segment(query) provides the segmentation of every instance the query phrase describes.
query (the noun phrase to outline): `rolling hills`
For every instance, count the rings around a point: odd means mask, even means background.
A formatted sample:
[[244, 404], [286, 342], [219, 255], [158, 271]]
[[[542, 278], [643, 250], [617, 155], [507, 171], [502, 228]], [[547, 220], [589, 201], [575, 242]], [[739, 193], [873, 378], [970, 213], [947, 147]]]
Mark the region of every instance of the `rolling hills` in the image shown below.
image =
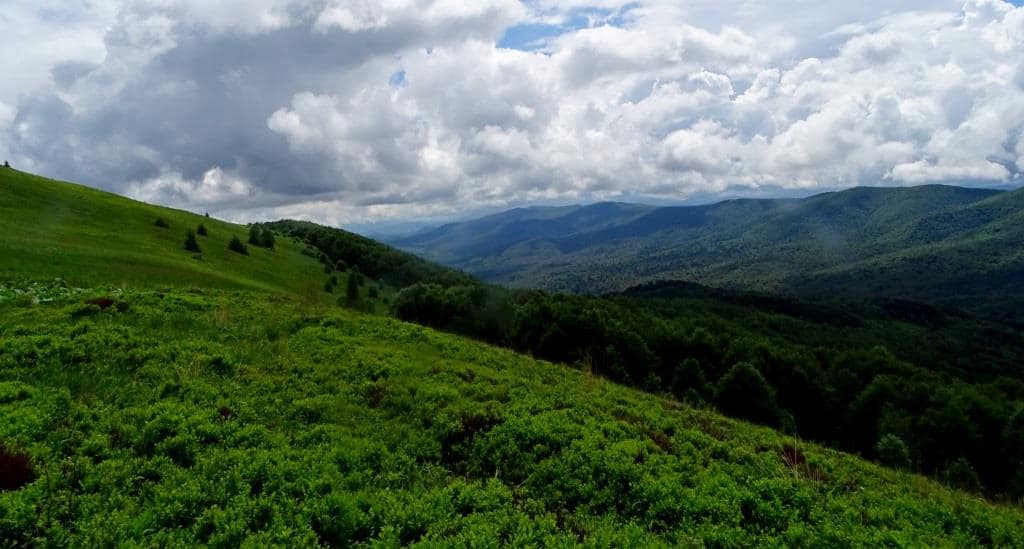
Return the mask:
[[[782, 293], [805, 296], [894, 297], [964, 308], [1006, 318], [1024, 318], [1024, 225], [1024, 190], [1007, 192], [932, 185], [908, 188], [858, 188], [801, 199], [733, 200], [702, 206], [653, 207], [607, 204], [565, 208], [516, 210], [475, 221], [449, 225], [393, 241], [394, 245], [505, 285], [589, 293], [618, 292], [641, 283], [662, 280], [686, 280], [717, 287]], [[475, 230], [477, 222], [495, 227], [489, 231]]]
[[[912, 457], [892, 432], [929, 433], [929, 426], [964, 428], [964, 440], [984, 442], [992, 425], [948, 415], [964, 406], [965, 417], [1010, 409], [997, 432], [1000, 461], [1024, 457], [1024, 411], [1012, 407], [1023, 390], [1013, 376], [972, 385], [951, 374], [911, 368], [881, 348], [865, 349], [854, 337], [839, 354], [782, 342], [802, 336], [778, 313], [789, 301], [769, 307], [706, 295], [677, 306], [678, 289], [648, 289], [643, 296], [608, 299], [507, 292], [343, 231], [297, 222], [268, 223], [279, 235], [275, 250], [256, 249], [236, 258], [226, 248], [229, 235], [247, 228], [10, 171], [0, 177], [0, 448], [0, 545], [323, 546], [469, 545], [712, 546], [1021, 546], [1024, 511], [1008, 498], [997, 504], [978, 496], [978, 479], [953, 436], [940, 441], [952, 459], [941, 475], [947, 486], [913, 473]], [[779, 386], [779, 400], [796, 394], [777, 377], [799, 359], [801, 380], [825, 366], [850, 390], [864, 374], [871, 389], [857, 397], [855, 424], [869, 424], [872, 411], [882, 413], [887, 443], [876, 457], [892, 469], [790, 435], [729, 418], [656, 385], [643, 392], [611, 381], [602, 372], [599, 351], [638, 372], [657, 372], [657, 365], [634, 362], [635, 353], [659, 338], [676, 362], [690, 355], [720, 378], [757, 368]], [[468, 306], [480, 297], [479, 314], [518, 325], [527, 341], [535, 335], [593, 359], [556, 364], [456, 335], [364, 312], [363, 301], [401, 310], [435, 278], [455, 305]], [[951, 405], [900, 418], [881, 405], [888, 391], [910, 380], [935, 384], [902, 392]], [[913, 335], [932, 328], [905, 310], [899, 318], [853, 310], [867, 337], [887, 321]], [[201, 222], [209, 228], [200, 259], [183, 249], [184, 231]], [[324, 280], [365, 278], [355, 301], [324, 290]], [[606, 328], [590, 342], [573, 334], [578, 321]], [[510, 318], [493, 298], [517, 306]], [[716, 377], [702, 382], [738, 389]], [[166, 218], [170, 229], [154, 227], [157, 216]], [[555, 347], [531, 347], [541, 356]]]

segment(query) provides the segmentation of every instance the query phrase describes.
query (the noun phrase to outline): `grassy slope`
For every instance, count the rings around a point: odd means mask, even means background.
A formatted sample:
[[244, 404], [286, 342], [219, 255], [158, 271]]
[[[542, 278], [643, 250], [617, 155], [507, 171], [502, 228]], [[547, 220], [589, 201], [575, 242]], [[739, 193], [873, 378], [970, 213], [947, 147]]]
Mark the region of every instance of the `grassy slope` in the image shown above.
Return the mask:
[[74, 318], [84, 299], [101, 294], [98, 289], [27, 309], [0, 304], [0, 442], [32, 456], [39, 479], [18, 491], [0, 492], [0, 539], [14, 545], [38, 543], [103, 546], [125, 543], [173, 546], [206, 543], [217, 546], [379, 543], [388, 546], [418, 542], [622, 546], [654, 545], [773, 546], [1021, 546], [1024, 516], [1020, 509], [994, 505], [918, 477], [887, 470], [849, 456], [523, 356], [412, 325], [337, 309], [302, 308], [290, 298], [218, 291], [124, 292], [115, 296], [132, 307]]
[[[248, 257], [227, 250], [227, 244], [233, 234], [245, 241], [248, 228], [182, 211], [145, 204], [83, 186], [51, 180], [10, 169], [0, 170], [0, 279], [47, 280], [62, 276], [71, 285], [122, 284], [136, 286], [196, 286], [232, 289], [251, 289], [295, 293], [310, 283], [318, 287], [323, 283], [322, 267], [315, 260], [301, 254], [301, 245], [280, 238], [275, 251], [250, 246]], [[186, 230], [195, 228], [201, 222], [209, 229], [209, 237], [198, 237], [203, 254], [198, 260], [182, 248]], [[158, 216], [170, 221], [170, 228], [159, 228], [153, 224]]]

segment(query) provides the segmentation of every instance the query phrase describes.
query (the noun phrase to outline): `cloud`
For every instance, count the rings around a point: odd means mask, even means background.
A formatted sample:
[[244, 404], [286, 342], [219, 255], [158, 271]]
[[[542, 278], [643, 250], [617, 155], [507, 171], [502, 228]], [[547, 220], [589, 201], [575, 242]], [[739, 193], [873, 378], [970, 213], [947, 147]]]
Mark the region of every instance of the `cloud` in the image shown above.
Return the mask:
[[125, 192], [127, 196], [146, 202], [166, 204], [188, 208], [235, 203], [254, 194], [253, 186], [242, 177], [233, 173], [226, 172], [218, 166], [209, 170], [197, 181], [185, 179], [180, 173], [167, 172], [143, 182], [131, 182]]
[[[903, 185], [959, 181], [979, 184], [1020, 180], [1024, 161], [1024, 10], [1001, 0], [867, 2], [818, 5], [796, 0], [547, 2], [423, 0], [267, 0], [211, 3], [194, 0], [135, 0], [19, 8], [1, 16], [19, 24], [20, 51], [33, 51], [31, 67], [12, 55], [0, 68], [13, 77], [0, 83], [0, 151], [19, 166], [150, 200], [247, 219], [289, 215], [335, 223], [443, 215], [541, 200], [577, 201], [641, 195], [677, 198], [743, 188], [816, 189], [868, 184]], [[507, 29], [534, 23], [559, 29], [527, 52], [498, 46]], [[72, 29], [81, 49], [51, 36], [57, 27]]]

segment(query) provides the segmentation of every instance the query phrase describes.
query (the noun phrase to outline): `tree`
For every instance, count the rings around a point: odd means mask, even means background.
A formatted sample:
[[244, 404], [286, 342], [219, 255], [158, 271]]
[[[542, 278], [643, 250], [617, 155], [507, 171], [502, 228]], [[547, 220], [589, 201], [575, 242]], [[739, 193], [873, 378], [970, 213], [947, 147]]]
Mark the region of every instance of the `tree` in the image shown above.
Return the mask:
[[682, 399], [692, 390], [699, 394], [706, 394], [710, 392], [703, 369], [698, 361], [693, 358], [687, 358], [682, 363], [678, 364], [674, 370], [671, 382], [671, 391], [677, 398]]
[[733, 366], [719, 381], [716, 391], [716, 400], [721, 410], [729, 415], [769, 425], [777, 425], [780, 418], [775, 391], [760, 372], [752, 364], [741, 362]]
[[261, 232], [259, 239], [259, 246], [269, 249], [273, 249], [275, 245], [275, 237], [272, 231], [269, 229], [264, 228]]
[[4, 168], [9, 168], [11, 167], [8, 161], [6, 159], [4, 163]]
[[1024, 406], [1021, 406], [1007, 421], [1002, 434], [1003, 439], [1002, 446], [1002, 451], [1010, 480], [1008, 488], [1009, 494], [1015, 498], [1024, 498]]
[[170, 226], [169, 223], [165, 218], [161, 217], [157, 217], [154, 223], [155, 226], [162, 228], [167, 228]]
[[948, 485], [966, 491], [977, 492], [981, 492], [981, 484], [977, 474], [968, 461], [964, 458], [960, 457], [948, 464], [941, 474], [942, 480]]
[[208, 236], [208, 232], [207, 229], [204, 224], [200, 223], [197, 228], [196, 230], [196, 234], [200, 236]]
[[196, 233], [191, 229], [187, 231], [186, 238], [184, 244], [185, 250], [197, 253], [201, 253], [201, 250], [196, 239]]
[[351, 303], [356, 303], [359, 299], [359, 292], [360, 282], [354, 274], [355, 273], [350, 273], [348, 277], [346, 291], [346, 298]]
[[875, 448], [876, 454], [881, 463], [893, 468], [902, 469], [906, 469], [910, 467], [910, 455], [909, 450], [905, 442], [899, 437], [893, 434], [885, 434], [879, 441]]
[[261, 227], [257, 224], [252, 224], [249, 229], [248, 244], [260, 246], [262, 241], [262, 231]]
[[235, 235], [232, 238], [228, 245], [228, 249], [237, 253], [244, 255], [248, 254], [246, 245]]

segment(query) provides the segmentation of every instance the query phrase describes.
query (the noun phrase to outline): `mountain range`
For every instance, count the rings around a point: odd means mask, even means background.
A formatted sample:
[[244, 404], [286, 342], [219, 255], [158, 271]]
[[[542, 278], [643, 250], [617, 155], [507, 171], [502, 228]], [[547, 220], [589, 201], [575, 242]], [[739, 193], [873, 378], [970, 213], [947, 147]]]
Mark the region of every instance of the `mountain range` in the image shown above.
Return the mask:
[[902, 188], [861, 187], [798, 199], [738, 199], [697, 206], [652, 206], [610, 202], [581, 206], [520, 208], [474, 220], [450, 224], [389, 241], [397, 247], [500, 284], [579, 293], [619, 292], [642, 283], [664, 280], [683, 280], [720, 288], [761, 291], [809, 297], [893, 297], [961, 308], [1005, 318], [1023, 318], [1024, 300], [1024, 190], [1008, 191], [937, 185]]

